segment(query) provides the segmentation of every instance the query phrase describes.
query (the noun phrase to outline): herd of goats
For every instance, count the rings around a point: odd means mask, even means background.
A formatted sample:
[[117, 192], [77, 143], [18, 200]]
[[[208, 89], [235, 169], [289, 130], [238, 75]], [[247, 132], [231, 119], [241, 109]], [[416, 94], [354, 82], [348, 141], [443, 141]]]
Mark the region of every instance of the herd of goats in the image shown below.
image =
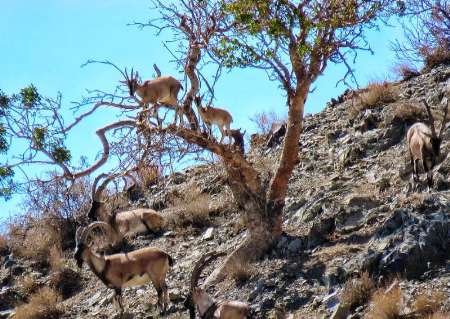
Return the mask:
[[[147, 247], [129, 252], [110, 255], [100, 255], [93, 251], [88, 239], [95, 229], [100, 228], [106, 233], [112, 245], [118, 243], [126, 236], [131, 236], [144, 233], [160, 233], [165, 223], [164, 217], [151, 209], [139, 209], [113, 213], [109, 211], [105, 202], [101, 199], [102, 193], [106, 187], [108, 180], [98, 187], [94, 182], [92, 197], [92, 205], [88, 215], [93, 222], [87, 226], [78, 228], [76, 235], [76, 248], [74, 256], [79, 268], [85, 261], [94, 274], [109, 288], [114, 290], [113, 302], [123, 315], [123, 307], [121, 295], [122, 288], [146, 284], [151, 281], [157, 292], [158, 298], [158, 306], [162, 314], [166, 312], [169, 301], [168, 290], [165, 280], [167, 272], [174, 262], [170, 255], [164, 251], [155, 247]], [[408, 150], [413, 168], [413, 186], [419, 181], [420, 165], [427, 174], [428, 190], [433, 186], [432, 173], [433, 167], [437, 164], [440, 158], [440, 148], [447, 118], [448, 108], [448, 102], [444, 110], [439, 134], [436, 134], [433, 115], [427, 102], [423, 100], [429, 119], [428, 124], [419, 122], [411, 126], [407, 133]], [[190, 314], [190, 318], [194, 319], [196, 309], [201, 319], [241, 319], [253, 317], [251, 308], [247, 303], [236, 301], [217, 301], [213, 298], [203, 289], [198, 286], [198, 279], [203, 268], [212, 260], [220, 255], [220, 253], [208, 253], [200, 258], [195, 265], [192, 274], [189, 294], [184, 303]], [[136, 94], [144, 104], [163, 104], [177, 109], [177, 99], [178, 93], [182, 87], [180, 82], [171, 76], [159, 76], [155, 79], [142, 82], [138, 79], [138, 74], [131, 72], [131, 77], [126, 73], [126, 84], [132, 97]], [[202, 107], [200, 98], [195, 99], [199, 115], [211, 131], [211, 124], [218, 125], [222, 135], [220, 144], [229, 131], [232, 117], [226, 110], [210, 107]]]

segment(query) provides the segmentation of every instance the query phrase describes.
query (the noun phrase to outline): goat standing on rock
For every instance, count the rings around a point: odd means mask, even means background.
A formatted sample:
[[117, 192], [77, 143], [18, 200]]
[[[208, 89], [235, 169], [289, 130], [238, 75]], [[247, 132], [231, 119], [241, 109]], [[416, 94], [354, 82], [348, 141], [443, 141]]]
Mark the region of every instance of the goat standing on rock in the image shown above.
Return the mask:
[[429, 126], [424, 123], [418, 122], [410, 127], [407, 133], [407, 139], [409, 152], [412, 166], [413, 166], [413, 178], [414, 184], [419, 181], [419, 162], [421, 162], [424, 170], [427, 174], [428, 190], [429, 191], [433, 185], [433, 168], [438, 163], [440, 155], [440, 148], [442, 141], [442, 135], [446, 125], [448, 110], [448, 100], [445, 108], [439, 134], [436, 134], [433, 115], [432, 115], [430, 107], [424, 99], [423, 103], [427, 111], [429, 119]]
[[148, 247], [129, 252], [105, 256], [101, 256], [93, 252], [86, 242], [87, 237], [92, 230], [92, 224], [84, 228], [78, 228], [76, 234], [76, 247], [74, 257], [79, 268], [82, 268], [83, 261], [86, 262], [94, 274], [109, 288], [114, 289], [114, 305], [119, 308], [122, 315], [123, 307], [121, 295], [122, 288], [141, 285], [152, 282], [158, 294], [158, 305], [162, 313], [165, 313], [169, 300], [167, 286], [165, 282], [166, 275], [169, 269], [173, 264], [173, 259], [166, 252], [154, 247]]
[[203, 255], [194, 267], [191, 278], [191, 283], [190, 292], [184, 303], [185, 307], [189, 310], [191, 319], [195, 319], [195, 309], [197, 308], [199, 314], [202, 319], [240, 319], [253, 318], [250, 306], [246, 303], [237, 301], [216, 301], [202, 289], [197, 287], [198, 282], [201, 271], [206, 265], [209, 262], [214, 258], [224, 254], [225, 253], [218, 253], [210, 252], [210, 253]]

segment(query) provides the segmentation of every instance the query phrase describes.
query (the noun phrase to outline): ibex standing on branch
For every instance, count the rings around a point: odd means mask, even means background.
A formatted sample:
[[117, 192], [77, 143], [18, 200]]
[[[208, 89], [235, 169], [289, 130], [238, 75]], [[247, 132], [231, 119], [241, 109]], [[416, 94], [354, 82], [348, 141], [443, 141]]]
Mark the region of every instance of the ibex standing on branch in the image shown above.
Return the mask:
[[448, 108], [448, 102], [444, 109], [444, 113], [440, 129], [437, 135], [434, 123], [434, 119], [430, 107], [427, 102], [422, 100], [428, 114], [429, 120], [429, 126], [424, 123], [418, 122], [410, 127], [407, 133], [407, 140], [410, 157], [413, 168], [413, 178], [414, 184], [419, 181], [419, 162], [421, 162], [424, 170], [427, 174], [428, 190], [430, 190], [433, 185], [433, 168], [438, 162], [440, 155], [440, 148], [442, 140], [442, 135], [444, 131], [447, 120]]
[[194, 267], [191, 278], [191, 283], [190, 292], [184, 303], [185, 307], [189, 310], [191, 319], [195, 319], [195, 309], [197, 309], [199, 314], [202, 319], [241, 319], [252, 318], [251, 309], [247, 303], [236, 301], [216, 301], [202, 289], [197, 286], [201, 271], [212, 259], [225, 254], [223, 253], [216, 253], [212, 252], [202, 256]]
[[167, 286], [165, 282], [166, 275], [169, 269], [173, 264], [173, 259], [166, 252], [154, 247], [148, 247], [129, 252], [105, 256], [101, 256], [92, 251], [86, 242], [87, 237], [93, 228], [92, 224], [84, 228], [78, 228], [76, 234], [76, 247], [74, 255], [78, 268], [82, 267], [83, 261], [86, 262], [94, 274], [109, 288], [114, 289], [114, 305], [120, 309], [122, 315], [123, 309], [121, 294], [122, 288], [143, 285], [151, 281], [157, 292], [158, 296], [158, 305], [162, 313], [165, 313], [169, 300]]
[[172, 76], [159, 76], [152, 80], [147, 80], [142, 83], [139, 77], [139, 74], [132, 69], [129, 76], [125, 69], [125, 75], [126, 81], [121, 81], [128, 86], [130, 96], [134, 96], [135, 92], [141, 99], [144, 106], [148, 106], [150, 103], [153, 104], [156, 112], [160, 104], [175, 109], [175, 124], [178, 116], [182, 117], [181, 110], [178, 105], [178, 93], [183, 88], [180, 82]]
[[210, 132], [211, 134], [211, 128], [212, 124], [217, 125], [221, 133], [221, 138], [219, 143], [223, 143], [222, 142], [225, 136], [229, 136], [230, 126], [233, 120], [232, 116], [228, 111], [218, 108], [211, 107], [209, 106], [205, 107], [205, 108], [201, 106], [201, 102], [202, 98], [196, 95], [195, 99], [195, 103], [197, 107], [198, 112], [204, 123], [208, 126]]
[[108, 211], [106, 202], [100, 200], [104, 190], [113, 177], [109, 176], [105, 180], [97, 189], [97, 178], [92, 187], [92, 205], [88, 213], [88, 217], [92, 220], [96, 220], [100, 219], [103, 221], [96, 224], [97, 226], [105, 229], [113, 235], [109, 238], [115, 243], [121, 240], [126, 235], [132, 235], [142, 233], [158, 233], [163, 229], [165, 222], [164, 218], [154, 210], [147, 208], [140, 208], [128, 211], [124, 211], [116, 213], [112, 213]]

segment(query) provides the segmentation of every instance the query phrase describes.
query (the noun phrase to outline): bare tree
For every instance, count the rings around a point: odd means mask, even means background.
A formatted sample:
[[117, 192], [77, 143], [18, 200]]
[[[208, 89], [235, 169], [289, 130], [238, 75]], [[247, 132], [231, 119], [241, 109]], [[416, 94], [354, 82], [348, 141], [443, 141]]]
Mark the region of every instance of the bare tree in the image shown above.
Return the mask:
[[392, 47], [398, 58], [415, 63], [424, 63], [429, 67], [433, 67], [433, 61], [426, 61], [430, 58], [432, 59], [434, 55], [446, 56], [447, 61], [450, 61], [450, 1], [446, 0], [410, 0], [408, 1], [398, 1], [401, 14], [405, 40], [401, 41], [398, 40], [392, 43]]

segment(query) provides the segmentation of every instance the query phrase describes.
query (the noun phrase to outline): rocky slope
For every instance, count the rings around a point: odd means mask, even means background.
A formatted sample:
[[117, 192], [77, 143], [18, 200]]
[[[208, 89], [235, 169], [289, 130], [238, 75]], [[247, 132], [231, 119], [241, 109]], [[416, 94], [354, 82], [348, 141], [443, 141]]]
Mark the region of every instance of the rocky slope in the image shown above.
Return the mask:
[[[352, 318], [363, 318], [372, 307], [369, 302], [348, 311], [343, 310], [343, 294], [345, 283], [368, 271], [377, 286], [397, 280], [403, 294], [403, 311], [407, 314], [416, 295], [439, 290], [444, 296], [444, 311], [450, 311], [450, 174], [450, 155], [435, 168], [435, 188], [428, 193], [422, 184], [416, 193], [409, 186], [411, 170], [406, 150], [405, 137], [407, 128], [419, 118], [426, 118], [419, 101], [425, 96], [435, 108], [446, 102], [445, 93], [450, 87], [450, 66], [441, 66], [427, 73], [406, 81], [388, 85], [393, 95], [387, 102], [380, 101], [369, 107], [360, 106], [366, 92], [344, 95], [333, 101], [320, 113], [306, 116], [301, 139], [301, 161], [291, 178], [284, 216], [285, 233], [280, 241], [261, 261], [233, 271], [229, 279], [208, 290], [217, 298], [249, 301], [259, 318], [345, 318], [347, 314]], [[171, 222], [171, 227], [162, 237], [142, 236], [130, 240], [126, 249], [133, 249], [150, 245], [162, 248], [171, 254], [176, 262], [168, 278], [172, 303], [167, 318], [189, 318], [183, 306], [193, 264], [202, 254], [212, 250], [232, 250], [243, 238], [244, 232], [238, 211], [234, 208], [223, 169], [217, 164], [194, 167], [171, 177], [162, 185], [156, 185], [131, 205], [158, 208]], [[111, 292], [85, 267], [81, 272], [81, 287], [63, 302], [65, 309], [64, 318], [113, 318], [116, 312], [109, 301]], [[151, 286], [125, 289], [126, 318], [156, 318], [156, 293]], [[281, 149], [282, 138], [268, 148], [267, 137], [254, 136], [248, 156], [267, 182]], [[1, 311], [8, 308], [8, 296], [14, 295], [15, 286], [10, 286], [9, 270], [2, 269]], [[18, 275], [33, 271], [25, 261], [15, 261], [20, 269], [12, 273]], [[444, 133], [443, 153], [450, 151], [450, 129]], [[37, 279], [46, 284], [51, 279], [47, 274], [35, 271]], [[69, 267], [77, 271], [73, 261], [69, 259]], [[213, 265], [204, 272], [211, 272]]]

